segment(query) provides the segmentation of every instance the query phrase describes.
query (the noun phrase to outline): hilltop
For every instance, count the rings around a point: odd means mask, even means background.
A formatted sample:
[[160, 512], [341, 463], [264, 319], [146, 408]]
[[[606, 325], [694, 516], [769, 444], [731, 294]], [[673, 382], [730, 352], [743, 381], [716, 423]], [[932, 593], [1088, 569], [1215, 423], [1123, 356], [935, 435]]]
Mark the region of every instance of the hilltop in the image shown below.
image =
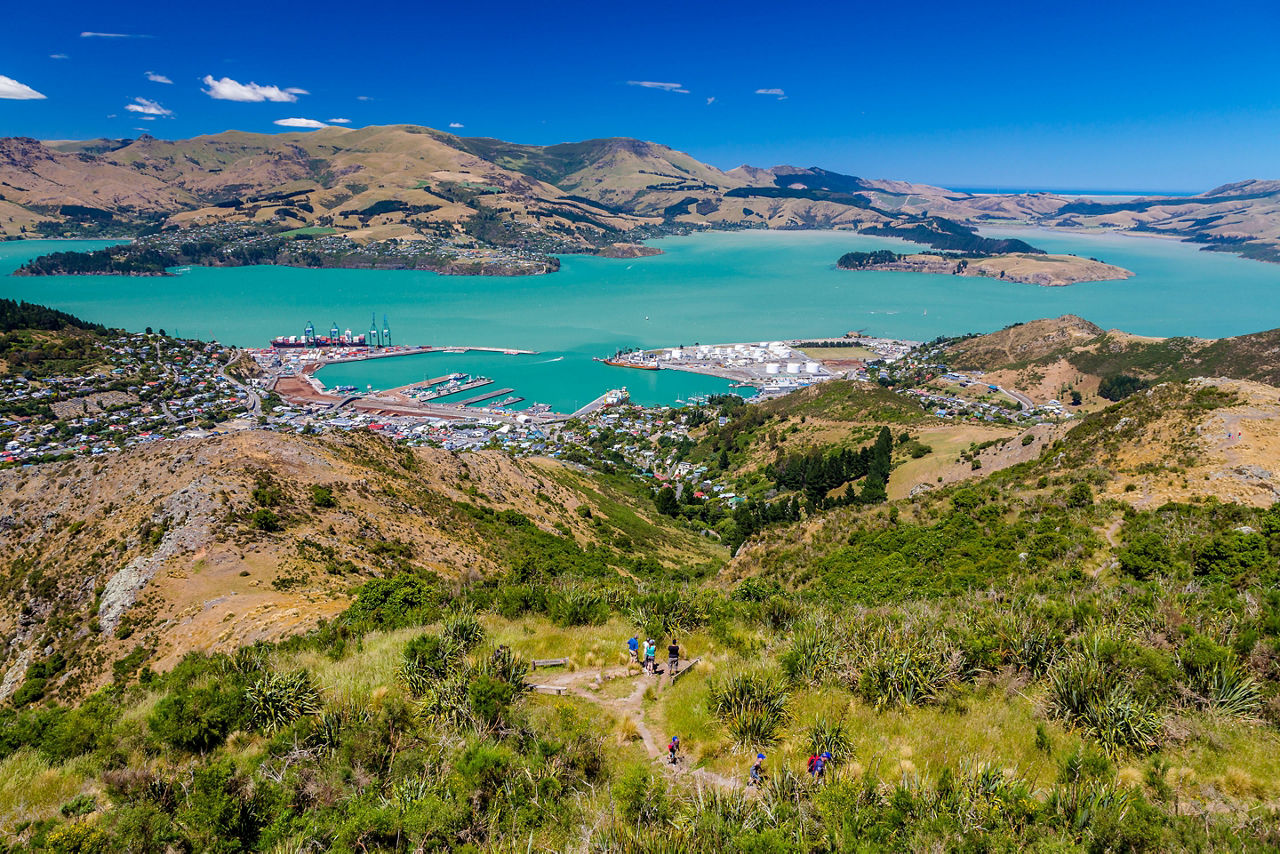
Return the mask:
[[[138, 139], [43, 143], [29, 138], [0, 138], [0, 232], [9, 238], [44, 235], [143, 236], [139, 248], [98, 255], [87, 264], [70, 259], [31, 267], [32, 272], [107, 271], [151, 274], [180, 263], [277, 263], [307, 266], [415, 267], [449, 272], [538, 273], [556, 269], [551, 253], [599, 252], [650, 237], [702, 228], [833, 228], [896, 236], [944, 249], [973, 242], [973, 229], [993, 223], [1155, 231], [1208, 242], [1215, 248], [1270, 261], [1280, 240], [1280, 182], [1248, 181], [1195, 196], [1105, 204], [1042, 193], [998, 195], [972, 194], [903, 181], [863, 178], [811, 167], [740, 167], [726, 172], [659, 143], [619, 137], [541, 147], [459, 136], [423, 127], [397, 125], [269, 134], [229, 132], [183, 140]], [[1012, 252], [1035, 251], [1016, 240]]]
[[1161, 381], [1189, 379], [1195, 377], [1220, 377], [1280, 385], [1280, 329], [1219, 339], [1141, 337], [1117, 330], [1107, 331], [1078, 317], [1070, 315], [1055, 319], [1045, 319], [1015, 325], [990, 334], [961, 339], [947, 346], [948, 363], [957, 369], [985, 371], [989, 380], [1022, 389], [1038, 400], [1057, 398], [1068, 388], [1090, 395], [1101, 395], [1104, 403]]

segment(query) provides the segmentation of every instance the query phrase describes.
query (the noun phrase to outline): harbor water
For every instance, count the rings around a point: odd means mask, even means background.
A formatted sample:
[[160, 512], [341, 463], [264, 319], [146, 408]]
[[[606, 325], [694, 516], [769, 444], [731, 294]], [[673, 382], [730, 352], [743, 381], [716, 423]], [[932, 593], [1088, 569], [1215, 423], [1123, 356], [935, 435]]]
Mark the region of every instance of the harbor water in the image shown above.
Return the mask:
[[[665, 254], [636, 260], [565, 256], [560, 273], [531, 277], [453, 277], [413, 271], [313, 270], [272, 267], [193, 268], [173, 277], [4, 277], [0, 295], [46, 304], [107, 325], [137, 330], [148, 327], [245, 346], [265, 346], [274, 335], [301, 334], [304, 324], [364, 331], [372, 314], [386, 315], [397, 343], [507, 347], [540, 351], [531, 357], [484, 353], [420, 355], [328, 367], [318, 375], [327, 385], [390, 388], [457, 371], [488, 376], [527, 399], [569, 411], [612, 387], [627, 386], [638, 402], [657, 403], [730, 389], [725, 381], [671, 371], [651, 372], [612, 368], [591, 360], [623, 348], [770, 340], [837, 335], [850, 331], [915, 340], [996, 329], [1014, 322], [1074, 313], [1103, 326], [1145, 335], [1218, 337], [1280, 327], [1280, 266], [1251, 261], [1168, 239], [1110, 234], [1079, 234], [1023, 229], [983, 231], [992, 236], [1018, 236], [1045, 250], [1095, 257], [1135, 272], [1131, 279], [1051, 288], [974, 278], [911, 273], [839, 271], [834, 262], [844, 252], [887, 248], [902, 252], [918, 248], [897, 240], [826, 231], [708, 233], [655, 241]], [[0, 244], [0, 274], [8, 273], [28, 258], [51, 251], [102, 246], [107, 242], [23, 241]]]

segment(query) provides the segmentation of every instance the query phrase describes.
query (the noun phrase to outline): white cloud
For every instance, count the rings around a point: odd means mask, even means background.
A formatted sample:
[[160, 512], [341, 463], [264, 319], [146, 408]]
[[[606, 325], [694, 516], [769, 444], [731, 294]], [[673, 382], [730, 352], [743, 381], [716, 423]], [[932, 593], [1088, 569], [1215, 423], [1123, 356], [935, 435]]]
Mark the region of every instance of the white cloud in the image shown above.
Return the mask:
[[53, 59], [58, 60], [68, 59], [70, 57], [66, 54], [60, 53], [50, 54], [49, 58]]
[[6, 76], [0, 75], [0, 99], [25, 100], [34, 100], [45, 99], [46, 96], [26, 85]]
[[143, 116], [139, 119], [142, 121], [153, 121], [157, 120], [155, 116]]
[[297, 117], [275, 120], [274, 122], [277, 126], [300, 128], [315, 129], [325, 128], [330, 126], [317, 120]]
[[348, 118], [331, 118], [327, 120], [330, 124], [349, 124], [352, 120]]
[[97, 38], [118, 39], [141, 38], [148, 38], [148, 36], [135, 34], [115, 33], [98, 32], [90, 31], [85, 31], [80, 34], [80, 38]]
[[715, 96], [711, 96], [706, 99], [706, 105], [710, 105], [714, 103], [716, 99]]
[[629, 80], [626, 85], [659, 90], [675, 93], [683, 94], [687, 94], [690, 92], [679, 83], [648, 81], [639, 81]]
[[460, 129], [464, 127], [463, 123], [455, 122], [451, 122], [448, 126], [452, 129]]
[[172, 111], [165, 108], [157, 102], [146, 98], [137, 97], [134, 103], [126, 105], [125, 109], [131, 112], [143, 114], [149, 116], [161, 116], [168, 117], [173, 115]]
[[356, 100], [363, 101], [370, 101], [374, 99], [370, 96], [362, 95], [361, 96], [357, 96]]
[[755, 94], [772, 96], [785, 97], [785, 90], [778, 88], [764, 88], [755, 90]]
[[145, 74], [146, 79], [152, 82], [164, 84], [171, 84], [174, 82], [171, 79], [164, 75], [156, 73], [148, 70]]
[[217, 79], [207, 74], [202, 81], [208, 88], [203, 90], [206, 94], [215, 99], [242, 102], [287, 102], [292, 103], [297, 101], [297, 95], [309, 94], [306, 90], [295, 88], [282, 89], [273, 85], [260, 85], [253, 82], [242, 84], [228, 77]]

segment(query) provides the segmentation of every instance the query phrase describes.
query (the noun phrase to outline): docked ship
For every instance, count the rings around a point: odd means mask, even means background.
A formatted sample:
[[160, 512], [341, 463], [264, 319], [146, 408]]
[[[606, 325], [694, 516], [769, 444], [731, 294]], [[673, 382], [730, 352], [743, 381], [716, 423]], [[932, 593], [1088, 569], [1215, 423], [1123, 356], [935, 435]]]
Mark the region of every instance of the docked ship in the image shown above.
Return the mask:
[[350, 329], [340, 332], [336, 322], [332, 325], [328, 335], [317, 335], [313, 324], [308, 321], [301, 336], [279, 336], [272, 339], [271, 348], [309, 348], [383, 346], [383, 341], [390, 345], [390, 334], [384, 315], [384, 329], [381, 337], [374, 324], [369, 335], [352, 333]]
[[627, 355], [620, 351], [610, 358], [604, 358], [594, 357], [593, 360], [610, 366], [631, 368], [635, 369], [655, 371], [660, 370], [660, 366], [655, 362], [634, 361], [623, 356]]

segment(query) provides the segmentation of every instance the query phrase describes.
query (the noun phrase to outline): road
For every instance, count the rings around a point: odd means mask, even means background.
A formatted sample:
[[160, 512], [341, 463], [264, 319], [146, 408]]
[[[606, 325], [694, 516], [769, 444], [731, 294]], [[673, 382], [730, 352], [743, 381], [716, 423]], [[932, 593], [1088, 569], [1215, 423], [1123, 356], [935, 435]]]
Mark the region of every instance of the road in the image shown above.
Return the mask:
[[241, 383], [227, 373], [227, 369], [241, 355], [241, 351], [233, 348], [231, 354], [226, 363], [219, 368], [219, 375], [247, 395], [249, 406], [249, 416], [258, 417], [262, 415], [262, 405], [261, 396], [252, 388]]
[[1035, 404], [1030, 397], [1020, 392], [997, 386], [997, 390], [1009, 397], [1021, 405], [1022, 409], [1029, 410], [1035, 407]]

